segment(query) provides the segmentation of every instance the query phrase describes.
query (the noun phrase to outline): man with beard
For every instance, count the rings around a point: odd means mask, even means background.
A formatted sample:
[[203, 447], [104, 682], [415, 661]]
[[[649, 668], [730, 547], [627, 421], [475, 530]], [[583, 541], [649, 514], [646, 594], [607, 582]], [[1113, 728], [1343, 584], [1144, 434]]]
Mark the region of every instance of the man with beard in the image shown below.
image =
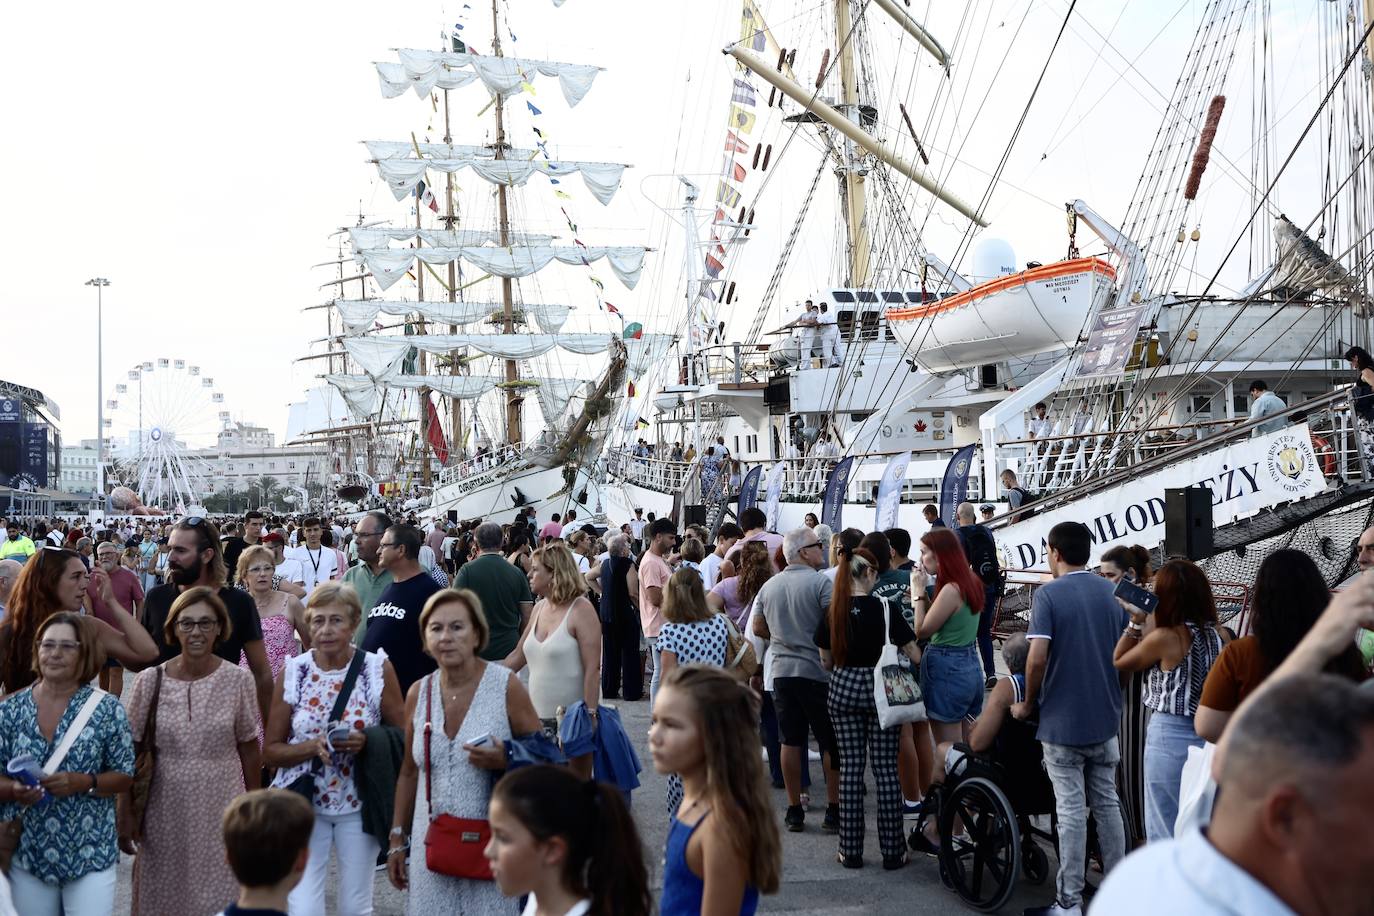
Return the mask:
[[169, 581], [148, 592], [145, 608], [145, 625], [160, 651], [159, 662], [164, 662], [180, 653], [178, 648], [166, 646], [164, 635], [164, 623], [175, 599], [184, 590], [197, 586], [216, 588], [229, 613], [232, 632], [214, 648], [215, 654], [232, 664], [238, 664], [242, 653], [255, 680], [261, 714], [265, 722], [274, 685], [263, 641], [260, 618], [253, 599], [245, 592], [228, 586], [226, 569], [221, 552], [219, 532], [211, 521], [198, 517], [188, 517], [175, 524], [171, 530], [167, 560]]

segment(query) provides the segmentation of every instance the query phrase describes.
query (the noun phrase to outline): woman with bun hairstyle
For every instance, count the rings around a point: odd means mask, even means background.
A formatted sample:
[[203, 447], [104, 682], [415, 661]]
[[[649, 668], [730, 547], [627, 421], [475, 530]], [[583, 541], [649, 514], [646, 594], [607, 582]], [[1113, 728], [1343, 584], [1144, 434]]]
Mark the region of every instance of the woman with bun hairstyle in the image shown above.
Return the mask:
[[871, 594], [879, 575], [877, 557], [863, 546], [856, 550], [841, 549], [828, 617], [822, 619], [814, 637], [824, 666], [830, 671], [827, 705], [839, 748], [840, 769], [838, 862], [847, 868], [863, 867], [864, 826], [864, 755], [869, 754], [876, 790], [879, 839], [884, 869], [894, 869], [906, 864], [906, 849], [902, 833], [902, 794], [898, 778], [898, 741], [902, 727], [880, 727], [874, 697], [874, 671], [887, 640], [896, 645], [915, 664], [921, 659], [914, 632], [896, 602]]
[[[1148, 713], [1143, 701], [1145, 673], [1137, 672], [1130, 675], [1124, 689], [1119, 734], [1121, 757], [1119, 776], [1119, 793], [1124, 821], [1133, 846], [1145, 840], [1145, 796], [1143, 764]], [[1116, 584], [1125, 576], [1143, 587], [1150, 587], [1153, 575], [1149, 550], [1140, 545], [1118, 545], [1104, 552], [1099, 561], [1098, 574]]]
[[649, 916], [653, 908], [643, 850], [633, 818], [619, 790], [609, 784], [581, 780], [565, 767], [538, 764], [510, 772], [495, 786], [488, 814], [492, 837], [485, 850], [498, 886], [507, 897], [529, 896], [524, 916]]

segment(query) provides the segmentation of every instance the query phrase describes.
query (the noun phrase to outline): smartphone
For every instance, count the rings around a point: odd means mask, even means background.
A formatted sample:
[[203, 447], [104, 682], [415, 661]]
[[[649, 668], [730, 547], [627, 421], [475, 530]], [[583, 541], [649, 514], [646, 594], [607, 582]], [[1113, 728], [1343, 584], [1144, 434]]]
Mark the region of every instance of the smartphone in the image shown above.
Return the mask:
[[1117, 584], [1114, 592], [1115, 596], [1136, 607], [1147, 614], [1153, 613], [1157, 607], [1159, 599], [1156, 595], [1124, 577]]
[[486, 733], [468, 742], [469, 745], [475, 747], [481, 747], [490, 744], [492, 740], [492, 736], [490, 733]]
[[327, 728], [326, 736], [327, 742], [332, 752], [336, 743], [347, 738], [353, 730], [345, 724], [339, 723], [331, 723]]

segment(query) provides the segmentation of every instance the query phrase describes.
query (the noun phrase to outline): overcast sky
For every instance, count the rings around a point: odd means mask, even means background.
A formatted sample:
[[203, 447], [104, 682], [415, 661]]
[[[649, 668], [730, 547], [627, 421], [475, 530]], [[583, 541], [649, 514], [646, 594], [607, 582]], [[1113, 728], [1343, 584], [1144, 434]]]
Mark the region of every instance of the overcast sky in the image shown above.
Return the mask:
[[[323, 332], [322, 312], [301, 309], [326, 301], [331, 270], [310, 268], [337, 255], [331, 233], [359, 217], [412, 220], [365, 161], [361, 139], [440, 139], [443, 124], [423, 99], [382, 99], [371, 61], [395, 59], [393, 47], [437, 48], [441, 32], [459, 20], [478, 49], [490, 51], [490, 6], [449, 2], [249, 2], [232, 5], [63, 2], [21, 4], [9, 10], [3, 56], [6, 183], [0, 242], [6, 343], [1, 378], [40, 388], [60, 404], [64, 439], [90, 438], [95, 429], [95, 291], [81, 284], [97, 274], [112, 280], [105, 299], [105, 398], [135, 362], [181, 358], [214, 378], [231, 415], [284, 432], [287, 407], [323, 368], [320, 362], [294, 363]], [[548, 0], [511, 1], [505, 54], [605, 66], [587, 100], [570, 112], [552, 79], [537, 80], [538, 122], [513, 101], [513, 141], [529, 146], [531, 122], [550, 132], [559, 157], [633, 162], [613, 207], [602, 209], [574, 178], [570, 208], [585, 241], [656, 246], [639, 288], [627, 293], [608, 275], [607, 299], [652, 331], [671, 313], [682, 288], [682, 235], [660, 207], [679, 201], [674, 172], [690, 173], [710, 197], [718, 170], [734, 65], [719, 50], [738, 36], [739, 4], [730, 0], [570, 0], [556, 10]], [[1084, 196], [1111, 219], [1124, 212], [1204, 3], [1081, 0], [990, 207], [993, 235], [1011, 240], [1020, 259], [1054, 260], [1065, 254], [1063, 202]], [[928, 141], [954, 192], [971, 201], [980, 198], [1067, 9], [1067, 0], [931, 4], [913, 0], [913, 13], [956, 50], [955, 79], [967, 100]], [[761, 103], [757, 140], [774, 144], [778, 162], [756, 204], [759, 231], [735, 258], [740, 300], [725, 318], [747, 327], [820, 155], [803, 137], [782, 154], [788, 129]], [[885, 87], [879, 113], [893, 145], [912, 156], [894, 105], [903, 100], [917, 122], [942, 73], [875, 8], [873, 69]], [[777, 299], [789, 304], [831, 283], [835, 230], [834, 181], [827, 175]], [[797, 78], [810, 84], [832, 39], [820, 3], [770, 0], [762, 7], [783, 46], [797, 48]], [[1224, 250], [1243, 216], [1241, 189], [1218, 168], [1203, 187], [1205, 242]], [[1311, 39], [1323, 2], [1276, 3], [1275, 55], [1289, 53]], [[489, 141], [491, 128], [480, 83], [452, 93], [455, 143]], [[1303, 120], [1318, 96], [1313, 74], [1294, 65], [1277, 69], [1281, 110]], [[579, 307], [574, 329], [607, 330], [577, 272], [525, 293], [569, 296]], [[540, 180], [520, 212], [534, 231], [566, 231], [547, 185]], [[927, 229], [930, 248], [956, 243], [965, 225], [953, 211], [938, 207]], [[471, 175], [463, 181], [469, 227], [482, 226], [490, 211], [489, 189]], [[1218, 150], [1246, 161], [1250, 126], [1240, 117], [1224, 123]], [[943, 142], [962, 139], [958, 164]]]

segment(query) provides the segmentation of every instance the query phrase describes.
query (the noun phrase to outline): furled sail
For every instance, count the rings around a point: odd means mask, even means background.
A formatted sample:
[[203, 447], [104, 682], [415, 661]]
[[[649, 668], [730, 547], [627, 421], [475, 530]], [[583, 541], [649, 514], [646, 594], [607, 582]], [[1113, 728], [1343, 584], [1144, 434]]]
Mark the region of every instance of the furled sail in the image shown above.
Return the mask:
[[474, 265], [489, 274], [506, 278], [524, 277], [539, 271], [555, 260], [568, 265], [590, 264], [605, 257], [613, 273], [628, 288], [633, 289], [638, 282], [648, 248], [638, 246], [569, 246], [529, 245], [500, 248], [473, 246], [407, 249], [358, 249], [355, 254], [360, 257], [381, 289], [387, 289], [411, 269], [416, 258], [430, 265], [441, 265], [460, 259]]
[[644, 375], [655, 364], [665, 357], [675, 338], [671, 334], [645, 334], [641, 338], [625, 340], [627, 355], [627, 367], [630, 377], [637, 378]]
[[366, 373], [377, 379], [389, 380], [399, 374], [401, 365], [411, 347], [437, 354], [445, 354], [458, 349], [470, 348], [484, 355], [513, 360], [530, 359], [547, 353], [557, 347], [579, 355], [592, 355], [608, 350], [614, 339], [610, 334], [574, 333], [570, 334], [455, 334], [370, 337], [348, 337], [343, 340], [344, 349]]
[[538, 383], [535, 393], [546, 422], [551, 425], [560, 420], [567, 411], [573, 397], [588, 385], [587, 380], [581, 379], [537, 377], [531, 380]]
[[626, 165], [617, 163], [533, 159], [535, 151], [511, 150], [508, 158], [498, 159], [482, 156], [437, 159], [387, 158], [374, 160], [378, 170], [398, 202], [410, 196], [429, 169], [447, 173], [470, 169], [488, 183], [522, 187], [534, 173], [542, 173], [552, 178], [559, 178], [579, 172], [586, 187], [604, 205], [608, 205], [619, 188]]
[[509, 97], [522, 91], [522, 84], [531, 83], [537, 74], [557, 78], [568, 105], [575, 107], [587, 93], [601, 68], [591, 65], [571, 64], [516, 58], [481, 56], [465, 53], [402, 49], [398, 53], [399, 63], [377, 62], [376, 67], [383, 96], [394, 99], [410, 87], [422, 99], [436, 89], [457, 89], [479, 78], [492, 94]]
[[[338, 389], [358, 421], [376, 413], [379, 408], [381, 393], [386, 387], [412, 389], [427, 388], [450, 398], [468, 400], [481, 397], [504, 383], [504, 378], [496, 376], [414, 375], [397, 373], [382, 380], [366, 374], [332, 374], [326, 376], [326, 381]], [[565, 412], [571, 399], [587, 382], [582, 378], [539, 377], [527, 380], [535, 388], [546, 417], [552, 420]]]
[[[349, 333], [362, 333], [369, 329], [381, 314], [396, 316], [418, 313], [426, 320], [441, 324], [464, 325], [482, 321], [502, 313], [503, 304], [490, 302], [413, 302], [382, 300], [336, 300], [332, 303]], [[572, 310], [570, 305], [529, 303], [516, 305], [517, 311], [532, 319], [543, 333], [555, 334], [561, 330]]]
[[[500, 232], [495, 230], [469, 229], [451, 230], [381, 227], [348, 228], [351, 243], [356, 253], [358, 249], [387, 248], [390, 241], [410, 241], [417, 238], [426, 245], [433, 247], [462, 247], [500, 244]], [[507, 235], [509, 244], [528, 245], [549, 245], [555, 237], [550, 234], [530, 233], [511, 231]]]

